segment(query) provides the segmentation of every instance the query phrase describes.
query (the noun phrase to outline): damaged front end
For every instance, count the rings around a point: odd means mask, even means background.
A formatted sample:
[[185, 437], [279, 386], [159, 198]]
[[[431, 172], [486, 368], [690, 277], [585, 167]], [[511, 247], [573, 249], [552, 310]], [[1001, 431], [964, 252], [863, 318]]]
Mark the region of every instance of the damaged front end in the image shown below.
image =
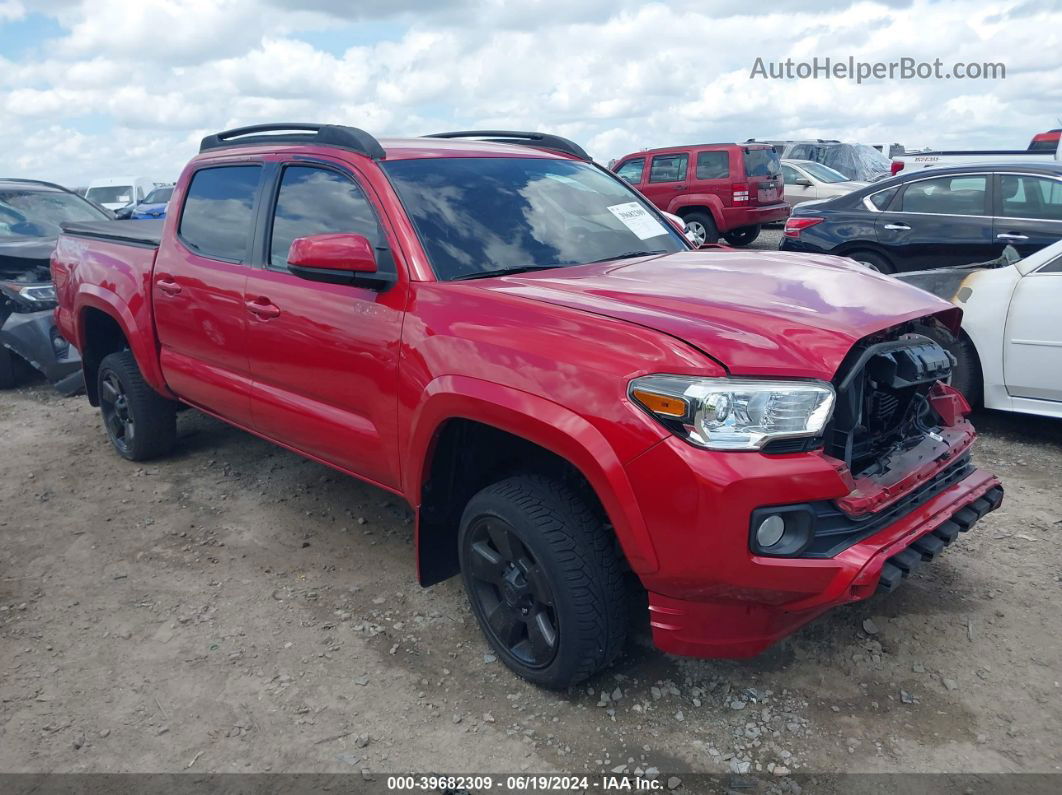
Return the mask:
[[46, 258], [42, 261], [36, 257], [29, 259], [18, 256], [0, 256], [0, 388], [15, 386], [28, 369], [39, 371], [64, 395], [77, 394], [83, 387], [80, 355], [58, 332], [53, 317], [56, 300], [55, 289], [51, 281]]

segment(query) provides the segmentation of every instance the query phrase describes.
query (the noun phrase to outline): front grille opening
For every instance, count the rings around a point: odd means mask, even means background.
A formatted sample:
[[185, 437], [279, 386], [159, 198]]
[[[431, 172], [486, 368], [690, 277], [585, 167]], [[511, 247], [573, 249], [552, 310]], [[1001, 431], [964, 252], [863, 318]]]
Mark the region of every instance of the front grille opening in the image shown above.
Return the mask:
[[952, 364], [950, 356], [939, 344], [923, 335], [904, 330], [895, 333], [893, 339], [866, 340], [856, 345], [845, 359], [834, 381], [837, 392], [836, 408], [825, 436], [825, 450], [829, 455], [844, 460], [854, 477], [881, 475], [888, 471], [889, 462], [895, 454], [915, 446], [928, 434], [940, 430], [942, 421], [930, 404], [928, 396], [934, 384], [949, 378]]

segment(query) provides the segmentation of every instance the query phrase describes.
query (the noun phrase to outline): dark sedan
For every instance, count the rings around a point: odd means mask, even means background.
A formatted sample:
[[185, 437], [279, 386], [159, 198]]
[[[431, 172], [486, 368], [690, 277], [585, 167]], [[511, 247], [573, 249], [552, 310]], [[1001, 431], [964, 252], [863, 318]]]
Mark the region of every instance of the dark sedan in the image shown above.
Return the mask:
[[21, 374], [30, 369], [40, 370], [62, 393], [72, 393], [81, 387], [81, 363], [77, 352], [57, 332], [51, 315], [57, 301], [49, 270], [49, 262], [62, 223], [69, 221], [113, 221], [113, 214], [59, 185], [33, 180], [0, 178], [0, 390], [16, 385]]
[[795, 206], [786, 224], [780, 250], [826, 253], [847, 256], [885, 273], [960, 265], [997, 258], [1009, 243], [1024, 257], [1062, 238], [1062, 163], [1043, 162], [1023, 165], [1003, 163], [934, 168], [900, 174], [839, 197]]

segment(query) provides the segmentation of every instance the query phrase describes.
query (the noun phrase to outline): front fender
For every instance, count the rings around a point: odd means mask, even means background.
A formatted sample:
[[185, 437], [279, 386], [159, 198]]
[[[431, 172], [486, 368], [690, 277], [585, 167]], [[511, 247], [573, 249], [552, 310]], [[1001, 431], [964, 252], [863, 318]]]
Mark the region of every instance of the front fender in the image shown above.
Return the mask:
[[425, 386], [420, 403], [413, 413], [410, 439], [405, 460], [416, 463], [404, 471], [404, 490], [410, 502], [419, 512], [422, 486], [428, 474], [431, 448], [439, 428], [449, 419], [466, 419], [491, 426], [531, 442], [563, 458], [579, 470], [594, 490], [607, 514], [631, 568], [639, 574], [655, 571], [658, 564], [648, 531], [623, 464], [601, 431], [578, 414], [545, 398], [506, 386], [464, 376], [450, 375], [438, 377]]

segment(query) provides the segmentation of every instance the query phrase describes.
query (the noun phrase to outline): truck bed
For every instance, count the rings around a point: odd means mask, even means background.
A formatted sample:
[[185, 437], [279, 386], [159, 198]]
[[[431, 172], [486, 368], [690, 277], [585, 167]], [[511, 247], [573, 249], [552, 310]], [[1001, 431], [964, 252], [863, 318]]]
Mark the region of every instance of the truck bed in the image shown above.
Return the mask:
[[165, 220], [117, 220], [115, 221], [83, 222], [67, 222], [62, 224], [62, 229], [65, 234], [77, 237], [97, 239], [133, 245], [156, 248], [160, 245]]

